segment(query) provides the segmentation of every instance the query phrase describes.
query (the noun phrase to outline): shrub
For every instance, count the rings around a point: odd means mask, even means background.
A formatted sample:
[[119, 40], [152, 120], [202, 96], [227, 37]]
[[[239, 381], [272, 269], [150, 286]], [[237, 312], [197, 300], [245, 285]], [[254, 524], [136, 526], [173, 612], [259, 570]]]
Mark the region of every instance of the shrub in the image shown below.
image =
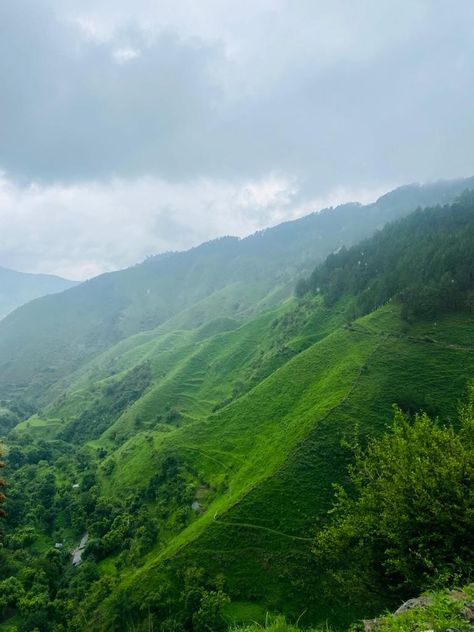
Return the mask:
[[417, 414], [413, 420], [396, 408], [393, 423], [387, 434], [370, 442], [366, 450], [356, 449], [355, 461], [349, 472], [350, 484], [347, 488], [338, 487], [329, 525], [317, 535], [314, 550], [323, 565], [329, 566], [332, 581], [346, 585], [346, 593], [374, 592], [378, 587], [382, 591], [392, 590], [401, 595], [412, 594], [443, 583], [468, 579], [474, 570], [472, 554], [474, 547], [474, 390], [472, 387], [467, 404], [460, 409], [458, 429], [442, 426], [424, 414]]

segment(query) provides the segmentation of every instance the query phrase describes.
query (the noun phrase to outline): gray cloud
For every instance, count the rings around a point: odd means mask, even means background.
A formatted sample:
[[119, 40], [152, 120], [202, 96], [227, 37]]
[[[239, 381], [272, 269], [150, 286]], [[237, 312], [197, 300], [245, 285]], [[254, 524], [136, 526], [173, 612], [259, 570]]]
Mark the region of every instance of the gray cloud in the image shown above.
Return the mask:
[[[0, 168], [4, 173], [0, 203], [0, 227], [3, 236], [13, 229], [11, 208], [37, 208], [34, 223], [44, 251], [51, 251], [51, 242], [41, 227], [53, 224], [55, 239], [68, 241], [67, 225], [74, 225], [81, 244], [57, 255], [56, 270], [77, 270], [80, 275], [125, 264], [147, 252], [188, 245], [223, 232], [242, 233], [314, 208], [314, 200], [345, 200], [347, 192], [376, 191], [389, 184], [474, 174], [472, 105], [474, 98], [474, 4], [469, 0], [359, 0], [253, 0], [229, 1], [113, 0], [4, 0], [0, 5]], [[78, 256], [87, 242], [86, 224], [91, 222], [90, 207], [107, 223], [111, 238], [122, 235], [109, 210], [127, 200], [134, 210], [126, 224], [135, 235], [136, 245], [110, 257], [98, 242], [85, 259]], [[286, 201], [268, 199], [265, 204], [255, 204], [254, 212], [240, 202], [250, 190], [264, 191], [270, 181], [284, 183]], [[30, 251], [17, 244], [18, 265], [53, 269], [55, 264], [30, 243]], [[0, 241], [0, 264], [15, 258], [4, 236]], [[160, 220], [152, 224], [149, 219], [150, 207]], [[38, 205], [38, 190], [48, 203]], [[210, 190], [219, 202], [212, 208]]]
[[[20, 186], [0, 178], [0, 214], [2, 229], [0, 237], [0, 260], [3, 265], [25, 271], [52, 272], [76, 279], [88, 278], [101, 272], [131, 265], [148, 255], [169, 250], [180, 250], [196, 245], [207, 239], [229, 234], [242, 236], [289, 218], [301, 216], [308, 211], [308, 206], [298, 206], [298, 189], [293, 181], [271, 176], [261, 180], [233, 183], [221, 180], [200, 179], [186, 182], [169, 182], [153, 177], [143, 177], [132, 180], [115, 179], [101, 183]], [[312, 199], [310, 208], [318, 209], [335, 203], [358, 199], [370, 201], [383, 191], [339, 190], [327, 198]]]
[[[184, 13], [162, 9], [167, 19], [160, 23], [159, 3], [140, 2], [129, 15], [125, 8], [131, 3], [85, 2], [82, 15], [72, 12], [73, 3], [7, 0], [1, 4], [0, 74], [2, 93], [0, 165], [12, 176], [49, 180], [98, 178], [116, 175], [127, 177], [149, 173], [171, 178], [206, 176], [236, 178], [278, 170], [308, 179], [320, 190], [344, 183], [377, 182], [382, 177], [394, 180], [459, 175], [472, 172], [471, 144], [474, 132], [471, 106], [474, 95], [472, 22], [474, 7], [470, 1], [368, 2], [257, 2], [252, 24], [236, 18], [233, 32], [220, 11], [222, 34], [218, 23], [201, 33], [198, 20], [195, 31], [183, 18]], [[217, 3], [198, 3], [201, 17], [215, 14]], [[223, 2], [231, 16], [245, 12], [246, 5]]]
[[2, 133], [0, 165], [14, 176], [51, 180], [93, 178], [115, 174], [132, 175], [151, 171], [173, 176], [193, 169], [190, 158], [203, 149], [204, 127], [211, 116], [215, 88], [209, 75], [209, 66], [216, 53], [211, 46], [198, 42], [192, 45], [180, 42], [176, 34], [163, 33], [148, 39], [145, 33], [130, 27], [117, 33], [112, 41], [105, 42], [92, 40], [71, 23], [59, 21], [52, 13], [35, 8], [36, 15], [29, 16], [30, 3], [6, 1], [0, 8], [0, 21], [4, 29], [0, 44], [0, 74], [4, 96], [1, 107]]

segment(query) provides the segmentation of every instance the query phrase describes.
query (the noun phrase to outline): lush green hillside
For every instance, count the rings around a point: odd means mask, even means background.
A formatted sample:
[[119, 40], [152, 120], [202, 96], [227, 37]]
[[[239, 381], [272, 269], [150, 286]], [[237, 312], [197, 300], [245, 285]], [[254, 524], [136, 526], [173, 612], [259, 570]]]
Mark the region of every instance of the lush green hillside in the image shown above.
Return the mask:
[[464, 193], [453, 206], [435, 209], [419, 210], [408, 217], [388, 225], [371, 239], [363, 241], [348, 250], [344, 248], [328, 257], [325, 262], [316, 268], [309, 279], [298, 284], [298, 293], [302, 295], [306, 292], [323, 293], [327, 305], [335, 304], [341, 297], [353, 296], [353, 313], [358, 315], [367, 313], [393, 299], [397, 299], [402, 305], [404, 318], [435, 317], [438, 313], [459, 311], [474, 312], [474, 304], [474, 194], [470, 191]]
[[[351, 632], [365, 632], [369, 629], [374, 632], [415, 632], [426, 627], [437, 632], [445, 632], [457, 630], [468, 632], [472, 626], [473, 613], [472, 608], [472, 599], [474, 595], [474, 585], [470, 584], [460, 590], [439, 590], [427, 593], [419, 597], [415, 597], [401, 605], [394, 613], [384, 613], [375, 619], [359, 622], [350, 628]], [[237, 632], [295, 632], [331, 632], [332, 628], [324, 625], [309, 629], [287, 622], [283, 616], [271, 616], [267, 615], [262, 623], [253, 622], [242, 626], [231, 626], [228, 631]]]
[[[247, 603], [259, 604], [260, 612], [284, 610], [291, 619], [306, 611], [303, 624], [330, 618], [334, 624], [344, 624], [359, 616], [372, 615], [389, 604], [374, 596], [374, 603], [347, 603], [347, 595], [324, 594], [324, 569], [318, 567], [311, 547], [318, 524], [324, 524], [332, 498], [332, 482], [343, 480], [350, 452], [340, 444], [343, 437], [352, 438], [356, 422], [362, 437], [380, 434], [391, 419], [393, 401], [409, 411], [424, 408], [446, 420], [455, 419], [457, 402], [465, 393], [467, 377], [474, 374], [472, 321], [461, 315], [443, 317], [436, 325], [437, 339], [432, 338], [433, 323], [419, 323], [406, 330], [395, 307], [387, 307], [349, 326], [338, 326], [335, 318], [332, 332], [312, 344], [307, 333], [307, 347], [230, 404], [203, 419], [183, 420], [154, 421], [157, 409], [152, 406], [147, 418], [146, 393], [134, 403], [102, 437], [93, 441], [94, 450], [82, 451], [86, 471], [95, 472], [91, 482], [84, 482], [84, 466], [74, 465], [70, 450], [54, 442], [59, 455], [66, 449], [69, 463], [66, 471], [54, 473], [58, 490], [52, 509], [53, 524], [38, 526], [43, 533], [39, 550], [47, 550], [48, 533], [56, 533], [55, 539], [74, 541], [86, 527], [92, 537], [91, 554], [97, 559], [99, 572], [120, 582], [98, 613], [94, 590], [85, 605], [87, 618], [98, 629], [109, 629], [118, 608], [130, 626], [144, 615], [143, 604], [158, 616], [164, 601], [179, 608], [172, 598], [183, 590], [182, 570], [197, 567], [205, 568], [206, 582], [224, 572], [226, 592], [234, 599], [228, 613], [237, 618], [247, 613]], [[136, 535], [148, 520], [155, 521], [154, 541], [137, 549]], [[40, 489], [34, 495], [36, 505], [46, 492], [40, 490], [49, 468], [33, 455]], [[105, 527], [96, 523], [107, 499], [115, 508]], [[133, 518], [136, 531], [124, 531], [116, 520], [131, 520], [135, 507], [141, 507], [142, 516]], [[145, 428], [130, 427], [130, 414], [138, 405]], [[299, 313], [316, 314], [319, 308], [312, 302], [298, 306]], [[191, 389], [185, 370], [176, 386], [185, 394]], [[262, 340], [269, 323], [263, 315], [255, 326]], [[239, 330], [212, 335], [213, 346]], [[71, 486], [78, 481], [86, 488], [75, 496]], [[212, 387], [215, 378], [210, 374], [199, 388]], [[90, 491], [88, 486], [98, 480], [99, 497]], [[250, 324], [242, 326], [242, 342], [249, 334]], [[280, 327], [290, 319], [288, 312], [280, 316]], [[97, 470], [97, 456], [109, 454]], [[201, 504], [196, 512], [190, 508], [194, 502]], [[40, 436], [47, 426], [37, 426]], [[85, 515], [80, 504], [90, 507]], [[231, 374], [239, 368], [237, 358]]]
[[183, 253], [172, 253], [149, 259], [145, 263], [123, 271], [101, 276], [59, 295], [46, 298], [18, 310], [0, 323], [0, 399], [17, 400], [21, 397], [30, 403], [49, 402], [59, 393], [58, 389], [49, 390], [58, 381], [120, 340], [140, 331], [148, 330], [168, 321], [170, 331], [178, 327], [193, 328], [218, 316], [245, 319], [262, 309], [277, 304], [292, 292], [294, 276], [310, 270], [314, 263], [343, 245], [349, 246], [390, 221], [418, 207], [451, 200], [473, 182], [469, 179], [431, 185], [402, 187], [380, 198], [376, 203], [366, 206], [353, 204], [322, 212], [263, 231], [243, 240], [229, 237], [211, 242]]
[[[269, 610], [284, 609], [295, 618], [306, 608], [309, 620], [330, 617], [339, 622], [375, 612], [385, 604], [364, 602], [342, 609], [340, 601], [348, 596], [323, 594], [319, 581], [323, 569], [317, 567], [310, 550], [310, 543], [318, 522], [324, 520], [332, 495], [332, 483], [343, 478], [348, 455], [341, 446], [341, 438], [353, 431], [356, 420], [363, 435], [380, 433], [391, 418], [393, 401], [412, 408], [428, 407], [448, 420], [454, 418], [457, 399], [464, 394], [466, 377], [474, 372], [473, 347], [453, 348], [449, 341], [439, 345], [423, 342], [424, 336], [401, 337], [396, 316], [383, 312], [351, 329], [342, 329], [302, 353], [249, 394], [200, 427], [189, 427], [160, 446], [160, 450], [168, 449], [191, 468], [212, 488], [224, 485], [225, 493], [207, 507], [207, 511], [141, 572], [127, 589], [133, 613], [148, 591], [161, 582], [163, 572], [175, 573], [180, 567], [203, 566], [212, 575], [225, 570], [229, 590], [234, 599], [260, 602]], [[129, 466], [136, 462], [146, 471], [152, 455], [136, 440], [126, 446], [131, 462], [119, 459], [114, 475], [115, 485], [125, 482], [137, 483]], [[455, 325], [449, 319], [438, 326], [447, 333]], [[128, 573], [125, 585], [131, 581]]]
[[28, 302], [43, 296], [61, 292], [77, 284], [76, 282], [70, 281], [57, 276], [41, 274], [33, 274], [23, 273], [0, 267], [0, 320], [8, 314]]
[[[334, 502], [334, 483], [348, 484], [347, 467], [352, 461], [354, 439], [362, 446], [384, 434], [391, 423], [395, 403], [408, 415], [422, 409], [445, 424], [457, 424], [459, 402], [465, 398], [469, 381], [474, 375], [474, 318], [465, 304], [446, 310], [439, 302], [429, 317], [423, 312], [404, 319], [402, 295], [407, 286], [402, 278], [384, 305], [354, 319], [354, 302], [359, 294], [349, 285], [333, 299], [309, 292], [299, 299], [283, 298], [278, 281], [265, 295], [275, 297], [262, 305], [256, 287], [244, 316], [229, 316], [225, 302], [203, 298], [159, 325], [115, 342], [53, 386], [48, 403], [8, 433], [8, 515], [4, 547], [0, 549], [0, 610], [7, 625], [19, 630], [149, 630], [199, 632], [224, 630], [230, 621], [264, 620], [266, 611], [282, 613], [305, 628], [329, 623], [339, 630], [362, 617], [371, 617], [409, 596], [403, 584], [387, 589], [382, 578], [371, 592], [348, 591], [334, 580], [334, 567], [315, 553], [315, 537], [332, 523], [328, 511]], [[449, 251], [460, 235], [469, 235], [474, 220], [472, 198], [465, 198], [463, 203], [422, 213], [428, 244], [446, 244], [451, 256], [438, 257], [434, 279], [458, 270], [461, 257], [470, 268], [469, 248]], [[427, 248], [414, 229], [420, 213], [389, 227], [390, 241], [403, 250], [403, 271], [413, 267]], [[373, 263], [370, 279], [377, 277], [381, 233], [363, 244]], [[73, 568], [68, 554], [86, 532], [89, 538], [81, 566]], [[346, 263], [347, 278], [357, 278], [358, 268]], [[211, 303], [223, 311], [206, 312]], [[216, 294], [226, 295], [232, 284]]]

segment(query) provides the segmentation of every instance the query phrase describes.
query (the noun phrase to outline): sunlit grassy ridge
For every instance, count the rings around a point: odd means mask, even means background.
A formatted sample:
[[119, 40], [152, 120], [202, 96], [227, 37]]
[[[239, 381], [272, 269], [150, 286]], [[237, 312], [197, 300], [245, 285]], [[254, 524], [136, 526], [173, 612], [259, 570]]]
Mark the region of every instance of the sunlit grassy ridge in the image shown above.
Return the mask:
[[[105, 448], [109, 454], [99, 469], [101, 494], [119, 497], [147, 487], [166, 456], [173, 456], [185, 471], [202, 507], [183, 528], [164, 530], [156, 546], [142, 558], [136, 569], [117, 570], [113, 562], [101, 562], [101, 572], [117, 574], [119, 585], [95, 616], [97, 629], [103, 629], [113, 603], [124, 600], [131, 622], [140, 616], [140, 608], [166, 580], [178, 586], [183, 568], [203, 567], [210, 576], [225, 574], [226, 588], [233, 600], [232, 618], [245, 621], [248, 602], [262, 611], [284, 611], [292, 621], [301, 615], [304, 626], [328, 620], [341, 627], [360, 616], [374, 615], [388, 605], [374, 597], [373, 603], [350, 602], [345, 595], [325, 594], [325, 568], [318, 568], [310, 548], [318, 525], [324, 524], [332, 496], [332, 483], [343, 480], [351, 454], [341, 443], [358, 432], [362, 438], [381, 434], [391, 419], [393, 402], [410, 411], [423, 409], [446, 420], [454, 419], [458, 400], [463, 397], [467, 380], [474, 372], [471, 318], [460, 315], [446, 316], [434, 322], [411, 325], [401, 322], [397, 305], [389, 305], [353, 323], [346, 323], [343, 307], [327, 310], [317, 298], [300, 303], [290, 302], [243, 325], [222, 318], [195, 330], [139, 335], [121, 343], [93, 362], [57, 401], [19, 429], [52, 438], [85, 410], [95, 411], [111, 385], [119, 383], [138, 367], [150, 366], [151, 383], [89, 446], [95, 450]], [[177, 419], [167, 417], [173, 408], [179, 413]]]
[[116, 416], [101, 441], [114, 443], [117, 435], [123, 440], [141, 430], [153, 430], [157, 426], [168, 431], [189, 421], [205, 417], [247, 391], [298, 352], [324, 336], [343, 320], [343, 314], [323, 307], [319, 299], [312, 299], [303, 308], [291, 300], [241, 326], [234, 319], [216, 319], [194, 330], [181, 330], [164, 334], [161, 329], [132, 337], [120, 343], [96, 359], [85, 369], [78, 372], [76, 378], [59, 398], [40, 413], [41, 422], [37, 419], [18, 425], [18, 431], [25, 427], [54, 425], [53, 434], [57, 433], [86, 411], [90, 411], [91, 419], [87, 418], [84, 423], [92, 424], [94, 412], [117, 382], [125, 382], [132, 371], [145, 364], [149, 367], [150, 379], [140, 397], [129, 400], [129, 405], [121, 416]]
[[[474, 352], [470, 344], [460, 344], [458, 330], [469, 329], [470, 320], [459, 316], [445, 317], [436, 324], [437, 340], [428, 336], [434, 324], [402, 325], [396, 306], [387, 307], [351, 325], [332, 323], [334, 331], [287, 361], [252, 388], [206, 419], [190, 421], [168, 433], [151, 430], [136, 434], [110, 456], [116, 464], [111, 474], [104, 477], [104, 487], [112, 494], [147, 484], [159, 460], [167, 454], [175, 456], [209, 492], [204, 499], [204, 512], [179, 534], [172, 534], [144, 559], [143, 569], [122, 575], [122, 586], [135, 608], [167, 577], [174, 577], [179, 568], [202, 566], [210, 575], [224, 572], [228, 591], [236, 601], [260, 603], [263, 610], [283, 610], [293, 619], [305, 611], [306, 622], [330, 620], [341, 626], [359, 616], [377, 613], [386, 603], [353, 603], [341, 610], [340, 595], [324, 595], [324, 570], [316, 567], [310, 546], [318, 524], [324, 523], [332, 497], [332, 482], [343, 480], [350, 454], [340, 443], [357, 431], [364, 437], [380, 435], [391, 419], [393, 402], [410, 411], [423, 408], [448, 420], [454, 419], [458, 400], [463, 397], [467, 378], [474, 373]], [[243, 335], [244, 328], [211, 337], [211, 348], [218, 348], [221, 336]], [[202, 381], [212, 385], [212, 371]], [[189, 383], [183, 380], [182, 387], [189, 390]]]

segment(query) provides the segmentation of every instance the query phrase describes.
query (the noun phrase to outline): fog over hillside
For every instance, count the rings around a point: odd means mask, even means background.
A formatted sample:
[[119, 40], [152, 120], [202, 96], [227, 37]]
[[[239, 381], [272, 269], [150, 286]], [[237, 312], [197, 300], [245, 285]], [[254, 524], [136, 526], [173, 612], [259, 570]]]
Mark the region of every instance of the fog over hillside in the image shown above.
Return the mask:
[[33, 274], [23, 273], [0, 267], [0, 319], [4, 317], [18, 307], [34, 299], [50, 294], [57, 293], [74, 286], [76, 282], [51, 275]]

